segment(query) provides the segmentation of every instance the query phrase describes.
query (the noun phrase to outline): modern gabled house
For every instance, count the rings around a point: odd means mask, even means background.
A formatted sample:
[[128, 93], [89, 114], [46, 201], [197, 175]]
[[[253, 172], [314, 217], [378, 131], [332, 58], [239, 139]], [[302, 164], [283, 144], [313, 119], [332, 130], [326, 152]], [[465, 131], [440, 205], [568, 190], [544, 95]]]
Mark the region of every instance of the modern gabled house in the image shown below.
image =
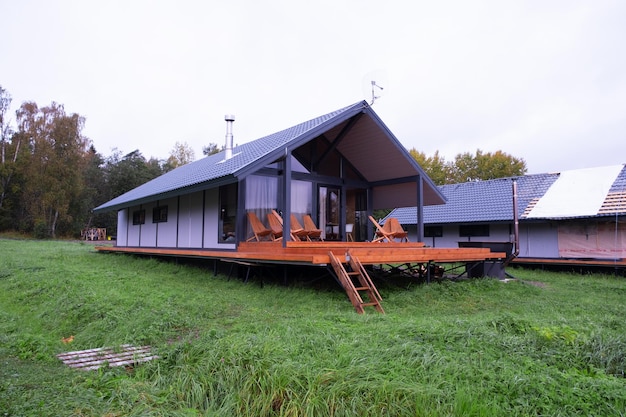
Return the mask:
[[[626, 166], [619, 165], [471, 182], [439, 186], [440, 190], [448, 202], [442, 205], [424, 207], [424, 242], [431, 247], [458, 247], [469, 242], [518, 242], [516, 262], [563, 262], [603, 260], [623, 262], [626, 255]], [[396, 208], [386, 217], [396, 217], [409, 232], [410, 237], [415, 238], [417, 233], [415, 208]], [[518, 235], [515, 236], [515, 207], [517, 211]]]
[[[116, 247], [99, 246], [98, 251], [143, 254], [154, 256], [195, 257], [213, 260], [216, 273], [218, 263], [245, 268], [247, 280], [251, 268], [262, 268], [268, 264], [282, 269], [285, 282], [289, 266], [314, 266], [332, 270], [357, 311], [361, 314], [368, 305], [383, 313], [381, 298], [364, 265], [398, 264], [419, 266], [414, 271], [431, 271], [420, 267], [433, 261], [450, 262], [503, 260], [505, 253], [482, 248], [443, 250], [425, 248], [419, 232], [417, 242], [367, 243], [374, 234], [373, 223], [368, 220], [375, 208], [412, 207], [417, 230], [421, 230], [424, 206], [445, 203], [445, 197], [367, 103], [363, 101], [236, 147], [232, 146], [234, 116], [227, 116], [226, 143], [224, 151], [178, 168], [140, 186], [94, 209], [98, 212], [116, 210], [118, 214]], [[282, 231], [292, 230], [291, 223], [301, 223], [305, 216], [309, 216], [324, 241], [314, 242], [302, 241]], [[259, 239], [270, 232], [262, 224], [270, 213], [277, 228], [282, 240], [264, 241]]]
[[365, 240], [373, 233], [367, 217], [374, 209], [411, 206], [419, 214], [425, 205], [442, 204], [445, 200], [439, 190], [366, 102], [362, 101], [278, 132], [232, 148], [232, 124], [235, 118], [227, 115], [226, 144], [224, 151], [180, 167], [140, 186], [94, 209], [98, 212], [116, 210], [118, 214], [116, 247], [154, 248], [235, 249], [252, 234], [245, 213], [253, 210], [261, 220], [273, 209], [283, 214], [285, 230], [289, 230], [290, 215], [311, 215], [326, 236], [345, 241], [346, 224], [353, 225], [353, 236], [358, 240]]

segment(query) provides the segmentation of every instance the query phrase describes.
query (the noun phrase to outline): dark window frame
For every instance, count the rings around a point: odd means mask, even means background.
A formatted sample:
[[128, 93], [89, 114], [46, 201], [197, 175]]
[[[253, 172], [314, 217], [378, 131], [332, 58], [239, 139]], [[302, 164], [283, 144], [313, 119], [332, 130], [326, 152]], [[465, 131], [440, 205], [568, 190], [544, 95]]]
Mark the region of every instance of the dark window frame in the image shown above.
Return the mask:
[[459, 237], [490, 237], [490, 229], [489, 224], [467, 224], [465, 225], [459, 225]]
[[443, 226], [438, 225], [432, 226], [434, 225], [425, 225], [424, 228], [424, 237], [443, 237]]
[[220, 216], [218, 224], [218, 243], [233, 244], [236, 240], [236, 227], [237, 209], [238, 183], [233, 183], [224, 186], [220, 186], [218, 191], [219, 195]]
[[135, 225], [140, 225], [145, 224], [145, 209], [140, 209], [142, 210], [137, 210], [133, 212], [132, 217], [132, 224]]
[[166, 205], [164, 206], [158, 206], [153, 209], [153, 215], [152, 222], [155, 223], [163, 223], [168, 221], [168, 206]]

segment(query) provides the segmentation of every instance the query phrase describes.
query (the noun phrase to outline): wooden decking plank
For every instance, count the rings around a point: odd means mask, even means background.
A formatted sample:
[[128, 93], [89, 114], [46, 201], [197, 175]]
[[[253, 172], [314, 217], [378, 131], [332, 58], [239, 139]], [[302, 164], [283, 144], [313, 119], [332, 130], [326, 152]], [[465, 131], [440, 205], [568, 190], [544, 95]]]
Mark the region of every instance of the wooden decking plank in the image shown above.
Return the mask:
[[477, 261], [491, 259], [504, 259], [507, 254], [498, 252], [491, 252], [489, 248], [432, 248], [426, 247], [420, 242], [395, 242], [389, 243], [353, 242], [287, 242], [287, 247], [283, 247], [282, 242], [240, 242], [238, 250], [212, 250], [173, 248], [144, 248], [99, 246], [95, 248], [100, 251], [129, 253], [164, 256], [193, 257], [223, 260], [237, 260], [247, 262], [286, 263], [294, 263], [314, 265], [325, 265], [330, 263], [328, 252], [332, 252], [340, 262], [345, 262], [348, 250], [366, 264], [399, 263], [447, 262]]
[[519, 257], [512, 260], [512, 264], [526, 264], [567, 265], [590, 266], [606, 266], [610, 267], [614, 266], [621, 267], [626, 267], [626, 259], [611, 260], [607, 259], [582, 259], [560, 258], [537, 258]]

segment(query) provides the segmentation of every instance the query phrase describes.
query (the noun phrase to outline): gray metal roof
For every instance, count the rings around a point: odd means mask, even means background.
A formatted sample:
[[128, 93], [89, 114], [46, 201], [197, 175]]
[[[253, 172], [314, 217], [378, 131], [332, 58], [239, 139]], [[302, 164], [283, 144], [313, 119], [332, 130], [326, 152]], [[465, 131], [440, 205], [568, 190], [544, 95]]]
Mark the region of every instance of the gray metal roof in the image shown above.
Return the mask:
[[[439, 186], [440, 190], [447, 200], [446, 204], [441, 205], [424, 207], [424, 223], [429, 224], [438, 224], [468, 222], [484, 222], [513, 220], [513, 179], [517, 180], [518, 206], [518, 216], [522, 215], [526, 206], [535, 198], [540, 197], [557, 178], [559, 174], [540, 174], [481, 181], [477, 181]], [[410, 208], [399, 208], [392, 211], [387, 217], [396, 217], [403, 224], [417, 224], [417, 218], [416, 207]]]
[[622, 193], [626, 192], [626, 164], [624, 168], [625, 169], [622, 169], [618, 176], [612, 185], [610, 190], [608, 191], [611, 193]]
[[[95, 208], [95, 212], [109, 211], [209, 188], [231, 182], [252, 173], [282, 157], [287, 148], [294, 149], [323, 134], [337, 148], [364, 177], [367, 182], [378, 183], [374, 204], [388, 202], [391, 207], [414, 205], [417, 200], [417, 193], [415, 185], [398, 185], [407, 189], [394, 196], [392, 185], [382, 183], [389, 180], [421, 175], [425, 182], [424, 191], [424, 204], [440, 204], [445, 200], [435, 185], [364, 100], [354, 104], [236, 147], [232, 151], [232, 158], [224, 161], [224, 152], [209, 156], [166, 173]], [[340, 133], [352, 121], [348, 134], [342, 136]], [[376, 163], [377, 159], [386, 163]]]
[[[446, 204], [441, 205], [424, 207], [424, 224], [431, 224], [513, 221], [513, 192], [512, 184], [513, 180], [517, 180], [518, 215], [520, 220], [524, 219], [525, 215], [546, 193], [550, 188], [560, 177], [560, 173], [546, 173], [514, 177], [439, 186], [440, 190], [447, 200]], [[389, 217], [396, 217], [403, 224], [417, 224], [417, 215], [415, 207], [396, 208], [386, 216], [382, 223]], [[626, 192], [626, 166], [624, 166], [613, 183], [609, 193]], [[626, 210], [621, 210], [621, 215], [626, 214]], [[603, 214], [599, 210], [598, 217]], [[556, 219], [566, 217], [551, 217]]]

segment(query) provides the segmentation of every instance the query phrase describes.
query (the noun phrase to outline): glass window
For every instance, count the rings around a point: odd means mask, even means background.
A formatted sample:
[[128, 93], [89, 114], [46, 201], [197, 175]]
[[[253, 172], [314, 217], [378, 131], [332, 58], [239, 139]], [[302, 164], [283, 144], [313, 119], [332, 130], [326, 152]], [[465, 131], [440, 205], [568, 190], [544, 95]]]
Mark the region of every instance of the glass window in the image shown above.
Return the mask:
[[424, 226], [424, 237], [442, 237], [443, 235], [443, 227], [441, 226]]
[[489, 236], [489, 224], [484, 224], [482, 225], [459, 225], [459, 237], [468, 237]]
[[158, 206], [153, 209], [153, 220], [152, 218], [153, 223], [167, 222], [168, 212], [168, 206]]
[[[252, 175], [246, 178], [246, 207], [246, 211], [254, 211], [261, 221], [266, 223], [267, 214], [273, 209], [278, 208], [278, 177], [273, 177], [256, 175]], [[251, 228], [246, 231], [247, 235], [252, 233]]]
[[302, 216], [306, 214], [312, 215], [312, 183], [304, 181], [292, 180], [291, 191], [291, 213], [295, 215], [302, 222]]
[[140, 225], [145, 223], [145, 210], [138, 210], [133, 212], [133, 225]]
[[293, 172], [308, 173], [309, 173], [309, 170], [293, 156], [291, 158], [291, 168]]
[[221, 186], [219, 190], [220, 217], [218, 231], [219, 235], [218, 240], [219, 243], [234, 243], [236, 240], [236, 235], [235, 230], [237, 210], [237, 184], [236, 183], [223, 186]]
[[339, 239], [340, 203], [340, 188], [321, 186], [319, 188], [319, 203], [318, 220], [319, 226], [324, 232], [323, 239], [332, 240]]

